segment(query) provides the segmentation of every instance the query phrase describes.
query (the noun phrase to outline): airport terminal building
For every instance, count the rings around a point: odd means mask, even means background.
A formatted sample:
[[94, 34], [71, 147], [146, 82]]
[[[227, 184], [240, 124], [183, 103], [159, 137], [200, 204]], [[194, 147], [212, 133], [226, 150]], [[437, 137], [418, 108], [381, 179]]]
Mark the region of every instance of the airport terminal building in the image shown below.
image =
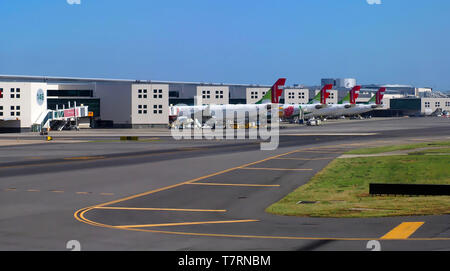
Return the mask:
[[[169, 105], [185, 104], [189, 105], [200, 104], [237, 104], [254, 103], [263, 97], [270, 88], [270, 85], [245, 84], [233, 84], [189, 82], [152, 81], [82, 78], [25, 76], [0, 76], [0, 132], [31, 131], [33, 126], [41, 123], [50, 110], [69, 108], [81, 106], [88, 107], [90, 117], [87, 121], [87, 127], [117, 128], [133, 128], [166, 127], [169, 120]], [[418, 112], [425, 114], [430, 114], [438, 110], [450, 111], [450, 97], [442, 94], [437, 95], [428, 88], [415, 88], [411, 86], [391, 85], [387, 85], [386, 95], [383, 100], [384, 110], [401, 110], [406, 114]], [[295, 104], [306, 104], [313, 98], [324, 84], [332, 83], [333, 87], [328, 104], [338, 103], [356, 83], [356, 79], [322, 79], [321, 85], [315, 86], [304, 86], [300, 85], [286, 86], [281, 97], [281, 103]], [[381, 85], [367, 85], [362, 87], [357, 103], [367, 102]]]

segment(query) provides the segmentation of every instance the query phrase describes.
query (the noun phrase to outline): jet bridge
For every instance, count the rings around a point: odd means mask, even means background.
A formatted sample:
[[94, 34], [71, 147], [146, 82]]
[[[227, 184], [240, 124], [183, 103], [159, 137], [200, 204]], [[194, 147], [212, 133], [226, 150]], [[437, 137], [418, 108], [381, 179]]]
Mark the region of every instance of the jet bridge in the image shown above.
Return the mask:
[[91, 116], [90, 115], [88, 110], [88, 106], [73, 106], [75, 107], [44, 111], [32, 126], [32, 132], [42, 132], [45, 130], [61, 130], [66, 127], [78, 129], [79, 118], [83, 118]]

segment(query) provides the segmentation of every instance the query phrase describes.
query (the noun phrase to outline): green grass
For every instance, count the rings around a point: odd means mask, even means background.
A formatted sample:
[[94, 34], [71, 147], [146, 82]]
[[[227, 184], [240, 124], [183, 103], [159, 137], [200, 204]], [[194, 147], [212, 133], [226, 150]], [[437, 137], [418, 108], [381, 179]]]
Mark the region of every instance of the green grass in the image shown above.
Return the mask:
[[371, 148], [367, 148], [352, 150], [348, 152], [345, 153], [347, 154], [376, 154], [380, 153], [396, 151], [403, 150], [411, 150], [420, 148], [433, 147], [446, 146], [450, 146], [450, 141], [445, 141], [441, 142], [436, 142], [422, 143], [403, 145], [393, 145], [378, 147]]
[[414, 152], [408, 153], [411, 155], [418, 155], [435, 154], [443, 154], [450, 155], [450, 147], [446, 147], [448, 148], [444, 148], [432, 149], [422, 150]]
[[[336, 159], [320, 172], [314, 176], [310, 182], [300, 187], [281, 200], [265, 210], [270, 213], [284, 215], [319, 217], [371, 217], [450, 214], [450, 196], [420, 196], [416, 197], [400, 196], [369, 196], [369, 183], [443, 184], [450, 184], [450, 156], [444, 155], [409, 155], [407, 156], [391, 156]], [[296, 204], [300, 201], [318, 201], [313, 204]]]

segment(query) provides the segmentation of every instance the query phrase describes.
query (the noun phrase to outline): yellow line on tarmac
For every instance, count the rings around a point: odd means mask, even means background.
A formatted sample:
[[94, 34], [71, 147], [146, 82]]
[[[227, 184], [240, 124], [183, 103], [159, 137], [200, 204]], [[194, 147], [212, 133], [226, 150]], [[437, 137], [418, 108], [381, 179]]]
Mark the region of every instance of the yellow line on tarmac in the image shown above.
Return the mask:
[[195, 225], [210, 224], [215, 224], [236, 223], [242, 223], [253, 222], [257, 222], [260, 220], [232, 220], [228, 221], [213, 221], [193, 222], [172, 223], [157, 224], [139, 225], [134, 225], [116, 226], [114, 227], [121, 228], [141, 228], [146, 227], [144, 228], [151, 227], [156, 227], [177, 226]]
[[284, 171], [311, 171], [314, 169], [307, 169], [309, 168], [303, 169], [297, 169], [281, 168], [259, 168], [247, 167], [243, 167], [239, 169], [252, 170], [267, 170]]
[[63, 159], [66, 160], [88, 160], [99, 159], [103, 159], [106, 157], [102, 156], [83, 156], [81, 157], [68, 157]]
[[218, 210], [198, 209], [186, 209], [166, 208], [144, 208], [124, 207], [96, 207], [93, 209], [97, 209], [116, 210], [127, 210], [146, 211], [171, 211], [190, 212], [225, 212], [228, 210]]
[[83, 215], [88, 211], [93, 208], [105, 206], [137, 198], [148, 195], [167, 190], [188, 184], [190, 184], [202, 180], [215, 176], [223, 174], [232, 171], [263, 162], [269, 160], [294, 153], [297, 151], [291, 151], [289, 152], [273, 156], [254, 162], [230, 168], [214, 173], [193, 179], [183, 182], [153, 190], [134, 195], [127, 197], [104, 203], [85, 208], [80, 214], [80, 218], [84, 219]]
[[380, 238], [384, 240], [389, 239], [406, 239], [410, 236], [419, 228], [425, 223], [423, 222], [403, 222], [392, 230]]
[[240, 184], [222, 183], [191, 183], [191, 185], [198, 185], [215, 186], [235, 186], [252, 187], [278, 187], [281, 185], [271, 185], [253, 184]]
[[280, 160], [306, 160], [304, 161], [313, 160], [322, 160], [335, 159], [335, 157], [326, 157], [322, 158], [275, 158], [273, 159]]
[[344, 151], [335, 151], [319, 150], [304, 150], [300, 151], [297, 152], [301, 152], [314, 153], [341, 153]]

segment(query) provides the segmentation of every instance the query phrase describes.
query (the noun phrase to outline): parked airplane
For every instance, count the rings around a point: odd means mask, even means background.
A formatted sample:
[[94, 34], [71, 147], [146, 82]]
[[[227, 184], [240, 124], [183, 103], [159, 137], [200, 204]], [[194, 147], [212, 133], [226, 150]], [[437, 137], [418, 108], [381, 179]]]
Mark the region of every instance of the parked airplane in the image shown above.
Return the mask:
[[169, 118], [173, 125], [180, 127], [193, 124], [198, 127], [202, 127], [202, 123], [221, 123], [225, 120], [236, 122], [244, 122], [249, 119], [257, 119], [259, 110], [266, 110], [270, 112], [272, 103], [278, 103], [282, 92], [282, 88], [285, 84], [286, 80], [285, 78], [279, 78], [276, 82], [256, 104], [245, 104], [209, 105], [181, 106], [172, 106], [169, 108], [170, 114]]
[[319, 110], [311, 115], [314, 117], [339, 117], [345, 115], [345, 112], [349, 109], [356, 106], [356, 100], [359, 95], [359, 92], [361, 88], [361, 86], [354, 86], [343, 99], [338, 102], [338, 104], [331, 104], [326, 107]]
[[352, 107], [347, 109], [344, 114], [346, 116], [358, 115], [364, 113], [374, 110], [374, 109], [382, 107], [382, 100], [386, 89], [385, 87], [381, 87], [376, 93], [367, 103], [361, 104], [356, 104]]
[[293, 118], [299, 117], [302, 113], [305, 115], [312, 114], [323, 108], [327, 107], [326, 101], [330, 94], [328, 90], [332, 89], [333, 85], [331, 84], [326, 84], [321, 90], [313, 99], [306, 104], [286, 104], [280, 105], [280, 117], [288, 119]]

